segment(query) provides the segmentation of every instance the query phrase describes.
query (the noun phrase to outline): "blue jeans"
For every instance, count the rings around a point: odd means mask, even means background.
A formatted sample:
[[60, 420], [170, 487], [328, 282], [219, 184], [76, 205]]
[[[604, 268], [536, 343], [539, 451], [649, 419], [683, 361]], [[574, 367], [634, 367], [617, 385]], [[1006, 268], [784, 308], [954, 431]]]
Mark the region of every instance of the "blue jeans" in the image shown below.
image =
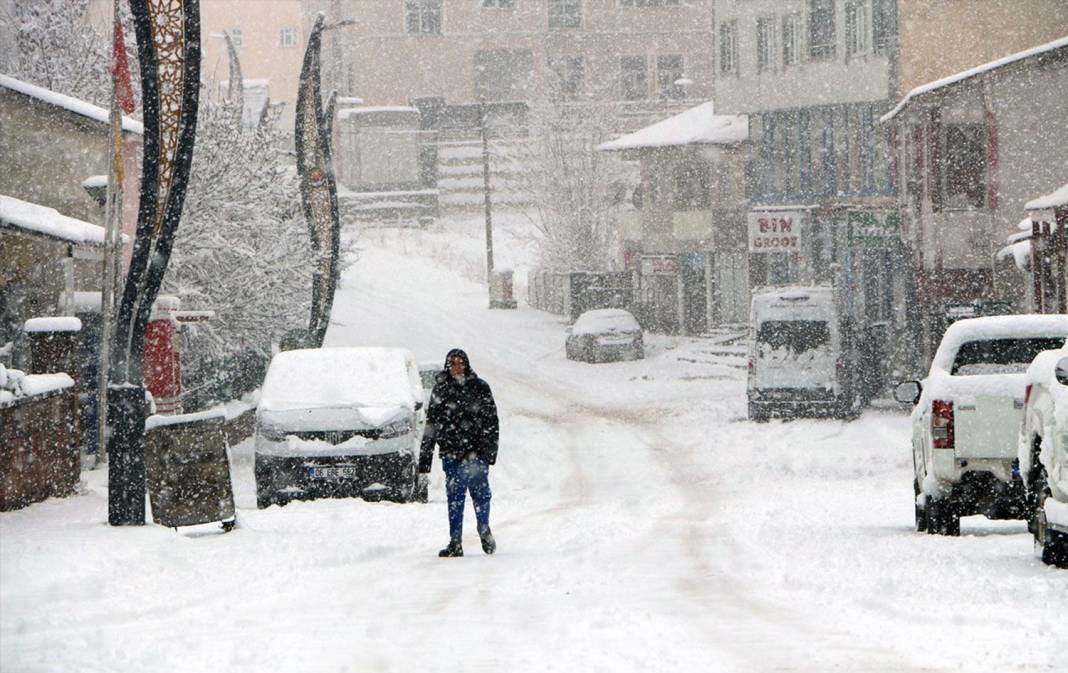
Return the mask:
[[448, 506], [448, 515], [451, 541], [460, 543], [462, 539], [463, 517], [466, 500], [466, 492], [470, 490], [479, 533], [489, 529], [489, 520], [491, 493], [488, 481], [488, 464], [477, 458], [456, 459], [443, 457], [442, 462], [446, 478], [446, 490]]

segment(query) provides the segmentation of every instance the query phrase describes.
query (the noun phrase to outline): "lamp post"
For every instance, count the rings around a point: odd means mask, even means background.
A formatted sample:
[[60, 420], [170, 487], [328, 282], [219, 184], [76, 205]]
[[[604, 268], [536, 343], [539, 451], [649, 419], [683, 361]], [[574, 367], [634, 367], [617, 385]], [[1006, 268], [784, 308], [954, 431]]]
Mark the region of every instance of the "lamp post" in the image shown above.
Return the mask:
[[488, 124], [486, 103], [484, 98], [480, 98], [479, 105], [479, 113], [484, 194], [484, 208], [486, 251], [487, 282], [490, 286], [492, 293], [492, 281], [494, 268], [493, 251], [492, 218], [492, 210], [490, 176], [490, 158], [488, 144]]

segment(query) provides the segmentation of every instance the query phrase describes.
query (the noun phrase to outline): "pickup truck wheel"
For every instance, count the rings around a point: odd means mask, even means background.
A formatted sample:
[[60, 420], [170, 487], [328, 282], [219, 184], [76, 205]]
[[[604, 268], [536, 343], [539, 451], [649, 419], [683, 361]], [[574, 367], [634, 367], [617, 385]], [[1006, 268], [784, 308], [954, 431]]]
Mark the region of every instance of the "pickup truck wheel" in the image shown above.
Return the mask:
[[763, 408], [760, 404], [749, 403], [748, 408], [748, 416], [751, 421], [759, 423], [764, 423], [769, 420], [769, 416], [767, 410]]
[[928, 497], [926, 506], [927, 522], [927, 531], [931, 534], [947, 536], [960, 536], [960, 516], [949, 499], [945, 498], [932, 498]]
[[1045, 513], [1044, 504], [1050, 494], [1045, 467], [1039, 463], [1031, 481], [1034, 509], [1032, 513], [1033, 531], [1036, 551], [1045, 564], [1061, 568], [1068, 568], [1068, 536], [1049, 528]]

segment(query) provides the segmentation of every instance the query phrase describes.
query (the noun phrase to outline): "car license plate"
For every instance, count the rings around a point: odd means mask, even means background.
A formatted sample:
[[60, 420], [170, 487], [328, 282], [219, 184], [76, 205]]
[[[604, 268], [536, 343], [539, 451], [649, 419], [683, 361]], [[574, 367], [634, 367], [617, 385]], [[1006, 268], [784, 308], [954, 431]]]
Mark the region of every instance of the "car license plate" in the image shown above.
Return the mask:
[[336, 479], [353, 478], [358, 476], [358, 468], [351, 466], [332, 466], [330, 467], [309, 467], [309, 476], [314, 479]]

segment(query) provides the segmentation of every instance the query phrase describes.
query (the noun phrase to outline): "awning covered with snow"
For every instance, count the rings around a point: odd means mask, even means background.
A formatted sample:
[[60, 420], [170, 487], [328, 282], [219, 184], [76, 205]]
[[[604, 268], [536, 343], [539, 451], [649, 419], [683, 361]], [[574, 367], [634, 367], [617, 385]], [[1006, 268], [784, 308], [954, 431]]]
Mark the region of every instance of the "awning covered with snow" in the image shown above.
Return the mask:
[[718, 144], [725, 145], [741, 143], [748, 139], [748, 117], [744, 115], [714, 115], [713, 103], [710, 101], [611, 141], [604, 143], [596, 148], [600, 151], [617, 151], [663, 147]]
[[99, 246], [104, 245], [104, 227], [63, 215], [54, 209], [0, 194], [0, 228], [8, 228], [19, 229], [58, 240], [82, 245]]
[[[74, 113], [105, 124], [109, 124], [109, 111], [86, 101], [52, 91], [48, 89], [24, 82], [9, 76], [0, 74], [0, 88], [6, 88], [47, 104], [62, 108]], [[143, 124], [135, 119], [123, 116], [122, 121], [122, 130], [143, 136], [144, 131]]]
[[1025, 205], [1025, 210], [1041, 210], [1057, 208], [1068, 206], [1068, 183], [1051, 193], [1028, 202]]

